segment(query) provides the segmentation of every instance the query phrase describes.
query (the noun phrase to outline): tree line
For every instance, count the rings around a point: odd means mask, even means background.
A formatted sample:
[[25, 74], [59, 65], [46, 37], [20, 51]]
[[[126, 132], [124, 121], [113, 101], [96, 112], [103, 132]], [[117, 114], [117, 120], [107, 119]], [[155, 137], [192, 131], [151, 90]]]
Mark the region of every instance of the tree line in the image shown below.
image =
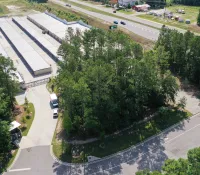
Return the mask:
[[0, 55], [0, 174], [8, 160], [6, 158], [10, 152], [11, 148], [11, 138], [9, 130], [10, 128], [10, 123], [12, 120], [13, 109], [14, 109], [15, 96], [19, 89], [18, 87], [19, 87], [18, 83], [12, 78], [12, 76], [16, 76], [12, 73], [17, 69], [15, 69], [12, 61], [11, 60]]
[[199, 175], [200, 173], [200, 147], [196, 148], [195, 148], [188, 151], [187, 155], [187, 159], [179, 158], [178, 160], [172, 159], [167, 159], [164, 164], [162, 168], [162, 172], [158, 171], [153, 171], [153, 172], [149, 170], [145, 170], [137, 172], [136, 175]]
[[59, 62], [59, 73], [55, 80], [60, 97], [61, 107], [64, 111], [64, 119], [63, 123], [68, 135], [89, 136], [99, 136], [116, 131], [129, 125], [136, 121], [144, 119], [147, 113], [161, 106], [165, 105], [170, 101], [174, 101], [178, 88], [175, 79], [168, 70], [168, 65], [169, 53], [165, 52], [164, 47], [157, 47], [155, 50], [144, 52], [142, 47], [138, 44], [130, 40], [126, 35], [119, 31], [106, 31], [99, 29], [92, 29], [87, 31], [82, 35], [79, 29], [75, 31], [69, 28], [65, 39], [59, 49], [58, 54], [62, 56], [63, 62]]
[[172, 0], [173, 3], [187, 5], [196, 6], [200, 5], [200, 1], [198, 0]]
[[146, 0], [145, 2], [151, 6], [151, 8], [164, 8], [166, 4], [166, 1], [164, 0]]
[[169, 56], [166, 61], [168, 62], [170, 70], [175, 74], [183, 78], [183, 79], [187, 79], [193, 83], [199, 86], [200, 84], [200, 36], [195, 35], [189, 31], [185, 33], [181, 33], [175, 30], [171, 30], [164, 26], [161, 30], [159, 38], [156, 44], [155, 48], [159, 48], [160, 46], [164, 47], [164, 49], [169, 55]]

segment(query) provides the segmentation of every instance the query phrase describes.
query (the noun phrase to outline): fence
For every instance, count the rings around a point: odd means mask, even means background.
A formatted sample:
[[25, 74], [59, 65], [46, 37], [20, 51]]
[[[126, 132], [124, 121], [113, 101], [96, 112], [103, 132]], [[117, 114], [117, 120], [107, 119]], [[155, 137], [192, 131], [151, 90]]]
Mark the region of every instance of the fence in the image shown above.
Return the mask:
[[44, 79], [38, 80], [28, 83], [25, 84], [25, 87], [28, 88], [29, 88], [37, 86], [44, 84], [48, 82], [50, 78], [46, 78]]

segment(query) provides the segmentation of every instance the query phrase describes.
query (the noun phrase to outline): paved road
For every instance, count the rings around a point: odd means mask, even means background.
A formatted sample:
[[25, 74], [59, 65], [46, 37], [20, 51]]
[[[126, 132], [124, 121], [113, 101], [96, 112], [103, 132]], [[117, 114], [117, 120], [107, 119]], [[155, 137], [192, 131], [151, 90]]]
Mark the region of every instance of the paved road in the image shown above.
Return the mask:
[[82, 165], [65, 165], [61, 164], [57, 162], [51, 157], [50, 152], [50, 146], [41, 146], [30, 148], [22, 149], [19, 157], [15, 163], [11, 168], [9, 172], [5, 173], [7, 175], [41, 175], [45, 174], [52, 175], [76, 175], [80, 174], [95, 175], [120, 174], [129, 175], [133, 174], [139, 170], [147, 168], [153, 170], [159, 170], [163, 164], [164, 160], [168, 158], [178, 158], [182, 157], [185, 158], [188, 150], [195, 147], [198, 147], [200, 144], [199, 134], [200, 130], [200, 114], [197, 115], [190, 119], [191, 120], [186, 120], [168, 130], [164, 132], [160, 135], [152, 138], [142, 144], [119, 153], [89, 164]]
[[[128, 14], [124, 14], [124, 13], [117, 12], [115, 15], [119, 17], [123, 17], [134, 21], [137, 22], [141, 23], [145, 25], [151, 26], [155, 28], [160, 28], [164, 25], [163, 24], [156, 22], [141, 18], [137, 17], [137, 15], [133, 14], [132, 15]], [[111, 8], [106, 8], [105, 6], [101, 5], [96, 5], [86, 2], [88, 1], [72, 0], [68, 0], [74, 2], [90, 7], [100, 10], [113, 14], [113, 9]], [[184, 32], [187, 31], [176, 27], [170, 26], [168, 26], [169, 28], [179, 30], [180, 32]], [[73, 4], [72, 7], [73, 9]]]
[[[123, 25], [119, 24], [119, 26], [124, 28], [138, 35], [153, 41], [157, 40], [159, 35], [159, 30], [136, 23], [128, 21], [129, 20], [123, 20], [126, 24], [127, 25]], [[73, 9], [84, 13], [90, 16], [92, 16], [100, 19], [107, 22], [113, 23], [113, 21], [117, 20], [119, 23], [121, 20], [121, 19], [116, 17], [112, 17], [110, 16], [104, 15], [94, 12], [89, 11], [79, 7], [72, 6]], [[59, 0], [49, 0], [55, 3], [65, 7], [68, 8], [65, 5], [66, 3]]]
[[[57, 119], [53, 119], [52, 110], [49, 103], [50, 99], [49, 93], [47, 89], [46, 90], [46, 85], [42, 85], [32, 88], [28, 89], [26, 93], [27, 99], [34, 104], [35, 110], [35, 117], [31, 127], [27, 136], [22, 138], [21, 142], [20, 143], [20, 147], [21, 149], [35, 146], [46, 145], [51, 145], [51, 143], [56, 125], [57, 121]], [[23, 104], [24, 99], [25, 95], [24, 94], [22, 95], [16, 97], [16, 98], [19, 103]]]

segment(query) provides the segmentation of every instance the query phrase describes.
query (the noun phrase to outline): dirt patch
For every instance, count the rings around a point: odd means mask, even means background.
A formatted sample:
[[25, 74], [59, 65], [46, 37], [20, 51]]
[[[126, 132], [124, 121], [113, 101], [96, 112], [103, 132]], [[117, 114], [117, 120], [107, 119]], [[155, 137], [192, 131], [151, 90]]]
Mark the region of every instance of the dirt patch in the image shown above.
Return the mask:
[[63, 140], [67, 140], [67, 138], [66, 133], [62, 125], [63, 118], [61, 117], [60, 117], [57, 124], [56, 129], [56, 138], [58, 142], [61, 142]]
[[21, 123], [21, 120], [23, 116], [24, 112], [24, 107], [22, 106], [17, 105], [15, 106], [14, 115], [16, 117], [14, 117], [17, 122]]

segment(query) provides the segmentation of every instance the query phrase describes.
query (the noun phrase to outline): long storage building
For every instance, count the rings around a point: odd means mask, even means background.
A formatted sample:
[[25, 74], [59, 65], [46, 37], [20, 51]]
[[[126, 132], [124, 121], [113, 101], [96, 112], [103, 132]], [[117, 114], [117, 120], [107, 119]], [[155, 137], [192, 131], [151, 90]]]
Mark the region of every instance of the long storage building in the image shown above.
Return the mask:
[[0, 30], [4, 36], [8, 41], [11, 45], [15, 51], [22, 60], [29, 70], [35, 76], [51, 73], [52, 70], [50, 65], [46, 62], [43, 59], [26, 41], [21, 36], [9, 23], [6, 19], [0, 19]]
[[27, 18], [29, 20], [39, 27], [40, 28], [48, 33], [48, 34], [61, 43], [63, 43], [62, 42], [66, 35], [66, 32], [68, 28], [72, 28], [74, 30], [80, 30], [80, 32], [83, 32], [89, 29], [91, 27], [86, 24], [82, 22], [78, 21], [79, 22], [68, 22], [64, 20], [57, 18], [55, 15], [47, 13], [38, 13], [40, 14], [36, 14], [28, 15]]
[[55, 46], [44, 37], [40, 35], [42, 35], [42, 34], [32, 28], [29, 23], [32, 23], [25, 17], [13, 17], [12, 20], [19, 28], [23, 31], [35, 42], [52, 58], [56, 61], [61, 60], [61, 59], [57, 54], [57, 52], [59, 45], [57, 46]]

